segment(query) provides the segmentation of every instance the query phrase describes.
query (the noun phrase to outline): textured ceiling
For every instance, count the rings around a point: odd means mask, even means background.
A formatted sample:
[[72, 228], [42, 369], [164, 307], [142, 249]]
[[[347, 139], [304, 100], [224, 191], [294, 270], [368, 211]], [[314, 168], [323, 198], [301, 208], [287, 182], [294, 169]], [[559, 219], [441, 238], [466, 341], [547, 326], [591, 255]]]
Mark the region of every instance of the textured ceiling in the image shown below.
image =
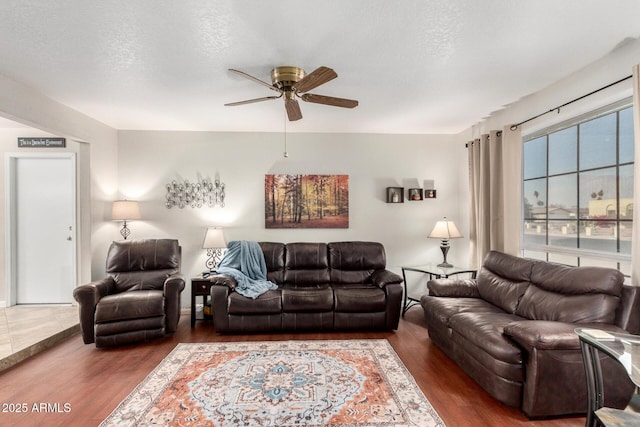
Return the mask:
[[82, 0], [1, 0], [0, 5], [0, 73], [24, 83], [54, 99], [117, 129], [252, 131], [283, 131], [285, 110], [281, 100], [224, 108], [223, 103], [273, 95], [267, 88], [227, 72], [234, 67], [268, 82], [271, 68], [283, 65], [296, 65], [310, 72], [321, 64], [333, 68], [340, 77], [311, 91], [318, 94], [357, 99], [361, 104], [353, 110], [300, 102], [304, 119], [286, 125], [292, 132], [452, 133], [462, 131], [503, 106], [547, 86], [607, 54], [626, 39], [640, 37], [640, 0], [349, 0], [289, 1], [233, 0], [107, 0], [98, 2]]

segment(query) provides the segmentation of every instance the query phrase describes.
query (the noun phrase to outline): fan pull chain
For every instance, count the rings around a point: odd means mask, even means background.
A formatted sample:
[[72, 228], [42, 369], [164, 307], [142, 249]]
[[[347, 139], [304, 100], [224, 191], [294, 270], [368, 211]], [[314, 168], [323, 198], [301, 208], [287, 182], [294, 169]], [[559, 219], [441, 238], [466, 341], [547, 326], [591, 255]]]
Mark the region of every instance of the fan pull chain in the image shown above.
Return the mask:
[[283, 156], [284, 158], [288, 158], [287, 145], [287, 115], [285, 110], [284, 119], [284, 151]]

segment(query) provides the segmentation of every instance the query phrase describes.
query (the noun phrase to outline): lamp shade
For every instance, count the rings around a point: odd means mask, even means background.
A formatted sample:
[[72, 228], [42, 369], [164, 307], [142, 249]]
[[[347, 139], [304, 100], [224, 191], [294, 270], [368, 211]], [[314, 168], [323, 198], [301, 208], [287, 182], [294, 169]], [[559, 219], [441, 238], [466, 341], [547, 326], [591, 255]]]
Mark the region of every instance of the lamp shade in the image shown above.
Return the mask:
[[428, 237], [431, 238], [435, 238], [445, 240], [455, 238], [459, 238], [463, 237], [455, 225], [453, 221], [448, 221], [445, 217], [442, 221], [437, 221], [433, 229]]
[[141, 218], [139, 207], [137, 201], [123, 200], [113, 201], [112, 210], [112, 220], [116, 221], [121, 220], [127, 221], [128, 220], [137, 220]]
[[214, 228], [212, 227], [207, 229], [207, 230], [203, 244], [203, 249], [220, 248], [226, 248], [227, 244], [224, 237], [222, 228]]

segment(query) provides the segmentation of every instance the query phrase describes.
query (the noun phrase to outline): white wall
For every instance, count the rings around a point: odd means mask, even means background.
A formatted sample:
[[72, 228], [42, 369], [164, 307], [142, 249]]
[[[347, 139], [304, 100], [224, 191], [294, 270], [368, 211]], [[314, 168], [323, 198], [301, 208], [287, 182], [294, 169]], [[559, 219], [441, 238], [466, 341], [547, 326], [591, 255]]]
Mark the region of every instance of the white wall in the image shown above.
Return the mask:
[[[491, 114], [488, 118], [466, 130], [459, 135], [461, 139], [467, 140], [471, 136], [476, 137], [493, 129], [502, 129], [503, 126], [521, 122], [544, 112], [551, 110], [568, 102], [631, 75], [633, 66], [640, 63], [640, 38], [626, 40], [604, 57], [539, 91], [517, 100], [504, 108]], [[536, 131], [573, 118], [628, 97], [632, 97], [632, 80], [629, 79], [598, 93], [587, 97], [577, 102], [545, 115], [522, 126], [522, 134], [526, 135]]]
[[[445, 216], [455, 221], [466, 236], [467, 199], [465, 195], [467, 159], [464, 144], [455, 143], [455, 136], [444, 135], [316, 134], [288, 134], [287, 141], [289, 157], [283, 158], [283, 135], [271, 133], [238, 133], [119, 131], [118, 165], [121, 197], [140, 201], [142, 220], [130, 223], [133, 238], [171, 237], [179, 239], [183, 249], [183, 272], [187, 278], [204, 270], [206, 255], [202, 245], [207, 226], [224, 226], [226, 240], [242, 239], [275, 242], [360, 240], [379, 241], [385, 245], [389, 269], [401, 274], [400, 266], [442, 261], [438, 240], [426, 238], [436, 221]], [[269, 173], [348, 174], [350, 190], [350, 225], [348, 229], [264, 229], [264, 175]], [[218, 178], [226, 185], [226, 207], [166, 209], [164, 204], [166, 191], [165, 185], [173, 180], [195, 180], [199, 177]], [[423, 187], [423, 180], [434, 180], [437, 191], [437, 199], [388, 205], [385, 201], [386, 186]], [[469, 246], [461, 239], [453, 241], [449, 259], [455, 263], [467, 263]], [[119, 240], [118, 225], [112, 228], [112, 239]], [[189, 305], [189, 290], [183, 295], [183, 305]]]

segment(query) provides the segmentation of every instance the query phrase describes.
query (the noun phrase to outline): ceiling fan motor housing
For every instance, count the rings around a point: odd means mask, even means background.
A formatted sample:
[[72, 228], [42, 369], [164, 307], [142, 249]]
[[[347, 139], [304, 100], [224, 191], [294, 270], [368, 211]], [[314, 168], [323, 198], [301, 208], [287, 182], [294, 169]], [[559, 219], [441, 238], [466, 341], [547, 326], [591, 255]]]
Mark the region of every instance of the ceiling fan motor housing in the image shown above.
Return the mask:
[[271, 72], [271, 78], [273, 85], [280, 89], [284, 89], [289, 88], [294, 84], [298, 82], [304, 78], [306, 74], [304, 70], [298, 67], [288, 66], [284, 66], [275, 68]]

